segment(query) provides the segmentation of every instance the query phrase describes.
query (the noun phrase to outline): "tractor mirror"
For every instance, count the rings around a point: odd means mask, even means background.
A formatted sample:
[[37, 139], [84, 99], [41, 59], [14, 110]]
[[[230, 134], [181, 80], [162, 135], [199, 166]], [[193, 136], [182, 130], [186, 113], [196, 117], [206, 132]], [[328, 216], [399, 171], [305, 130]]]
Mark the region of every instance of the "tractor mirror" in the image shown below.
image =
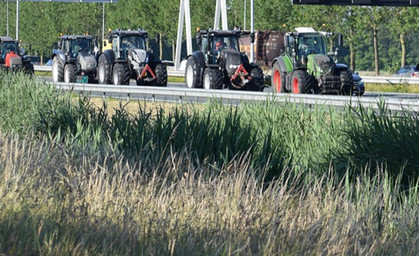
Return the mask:
[[25, 49], [21, 48], [19, 51], [19, 53], [21, 56], [25, 55], [26, 52]]
[[30, 43], [28, 46], [28, 49], [29, 51], [32, 50], [32, 47]]
[[250, 35], [251, 39], [251, 43], [254, 43], [255, 41], [255, 34], [253, 31]]
[[341, 34], [339, 34], [338, 39], [338, 46], [343, 46], [343, 35]]
[[104, 40], [103, 43], [104, 47], [108, 46], [107, 45], [107, 40]]
[[54, 42], [56, 43], [53, 43], [53, 47], [54, 49], [58, 49], [58, 43]]

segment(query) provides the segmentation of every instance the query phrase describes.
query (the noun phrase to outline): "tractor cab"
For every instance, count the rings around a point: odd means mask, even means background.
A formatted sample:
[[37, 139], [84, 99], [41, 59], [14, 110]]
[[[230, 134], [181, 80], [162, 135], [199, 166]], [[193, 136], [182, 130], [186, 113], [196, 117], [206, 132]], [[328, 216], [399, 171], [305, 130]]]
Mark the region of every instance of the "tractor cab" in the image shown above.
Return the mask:
[[148, 34], [145, 30], [140, 29], [138, 30], [116, 30], [112, 31], [109, 35], [108, 41], [112, 43], [112, 49], [116, 55], [117, 59], [123, 60], [127, 60], [130, 51], [135, 50], [146, 50]]
[[237, 52], [239, 52], [239, 40], [241, 32], [234, 30], [213, 30], [204, 30], [198, 31], [196, 36], [199, 47], [200, 46], [201, 50], [204, 54], [206, 61], [213, 63], [217, 63], [222, 52], [226, 50]]
[[65, 53], [71, 58], [76, 58], [78, 57], [80, 53], [86, 53], [94, 55], [95, 53], [95, 38], [94, 36], [86, 35], [64, 35], [63, 37], [62, 35], [58, 45], [60, 50]]

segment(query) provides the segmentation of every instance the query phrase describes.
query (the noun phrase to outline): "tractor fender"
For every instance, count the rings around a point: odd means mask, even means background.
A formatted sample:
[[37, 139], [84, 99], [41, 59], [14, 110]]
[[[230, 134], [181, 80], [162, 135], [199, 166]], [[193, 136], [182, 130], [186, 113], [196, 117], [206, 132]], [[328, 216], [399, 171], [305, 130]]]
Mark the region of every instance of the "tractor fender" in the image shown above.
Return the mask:
[[281, 70], [281, 72], [287, 73], [289, 70], [288, 71], [283, 57], [281, 56], [280, 56], [276, 58], [272, 61], [272, 68], [276, 62], [279, 66]]
[[204, 54], [200, 51], [195, 51], [190, 55], [186, 58], [192, 57], [197, 66], [198, 70], [199, 83], [202, 84], [203, 75], [203, 71], [206, 65]]
[[60, 60], [60, 63], [64, 66], [66, 62], [66, 58], [65, 53], [61, 50], [53, 50], [53, 54], [51, 55], [51, 59], [54, 59], [57, 55], [59, 62]]
[[[110, 70], [108, 71], [111, 73], [113, 69], [113, 65], [114, 65], [116, 59], [115, 57], [115, 53], [110, 49], [103, 51], [102, 53], [99, 57], [98, 60], [99, 60], [101, 56], [105, 56], [103, 57], [107, 60], [105, 61], [110, 64], [109, 67]], [[99, 62], [98, 65], [99, 67]]]
[[345, 64], [341, 63], [336, 63], [335, 66], [335, 72], [336, 74], [340, 74], [343, 70], [346, 70], [350, 68]]

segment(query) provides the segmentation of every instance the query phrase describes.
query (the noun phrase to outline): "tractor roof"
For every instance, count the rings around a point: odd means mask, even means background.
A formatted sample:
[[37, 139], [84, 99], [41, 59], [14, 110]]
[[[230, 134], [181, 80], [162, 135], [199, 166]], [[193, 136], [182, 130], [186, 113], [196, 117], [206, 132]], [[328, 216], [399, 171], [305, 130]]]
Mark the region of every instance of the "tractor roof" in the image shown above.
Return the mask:
[[134, 30], [126, 30], [119, 29], [111, 31], [112, 35], [126, 36], [133, 35], [137, 35], [141, 36], [146, 37], [148, 36], [148, 32], [142, 29]]
[[241, 35], [241, 31], [239, 30], [216, 30], [210, 29], [208, 30], [200, 30], [199, 33], [204, 34], [209, 34], [211, 36], [239, 36]]
[[65, 35], [61, 36], [61, 39], [65, 40], [80, 39], [87, 39], [91, 40], [95, 39], [95, 37], [91, 35]]
[[13, 38], [9, 36], [0, 36], [0, 42], [5, 41], [15, 41], [16, 43], [16, 40], [13, 40]]

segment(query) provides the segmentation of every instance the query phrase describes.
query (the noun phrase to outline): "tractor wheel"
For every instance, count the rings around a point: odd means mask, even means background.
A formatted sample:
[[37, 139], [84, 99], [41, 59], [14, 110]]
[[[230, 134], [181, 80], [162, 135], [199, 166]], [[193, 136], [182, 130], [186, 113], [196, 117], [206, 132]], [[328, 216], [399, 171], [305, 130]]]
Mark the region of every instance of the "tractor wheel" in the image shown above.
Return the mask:
[[58, 82], [63, 82], [64, 78], [64, 74], [63, 67], [57, 56], [53, 58], [52, 70], [53, 82], [57, 83]]
[[189, 57], [187, 60], [185, 71], [185, 82], [188, 88], [198, 88], [203, 86], [199, 83], [199, 68], [195, 62], [193, 58], [194, 57]]
[[341, 94], [344, 95], [351, 95], [353, 91], [353, 77], [350, 71], [348, 70], [343, 70], [340, 74], [341, 90]]
[[73, 64], [66, 64], [64, 68], [64, 82], [67, 83], [75, 83], [76, 79], [76, 74], [75, 76], [76, 70], [76, 66]]
[[276, 62], [273, 66], [271, 79], [271, 83], [272, 87], [276, 92], [281, 93], [285, 92], [285, 78], [286, 74], [280, 70], [280, 66]]
[[156, 77], [155, 85], [160, 86], [166, 87], [167, 85], [168, 74], [167, 73], [167, 69], [166, 65], [162, 64], [157, 64], [155, 70], [154, 70]]
[[116, 85], [129, 85], [130, 76], [130, 72], [128, 64], [124, 63], [117, 63], [114, 65], [113, 74], [113, 84]]
[[320, 92], [320, 88], [318, 87], [318, 83], [316, 79], [313, 75], [309, 75], [309, 84], [306, 90], [306, 93], [309, 94], [319, 94]]
[[252, 79], [250, 83], [249, 84], [249, 89], [252, 91], [263, 91], [264, 85], [264, 75], [262, 69], [259, 67], [255, 67], [251, 69], [250, 74], [250, 75]]
[[203, 83], [203, 88], [206, 89], [221, 89], [223, 84], [223, 76], [222, 72], [218, 69], [214, 69], [208, 68], [204, 70]]
[[292, 76], [291, 83], [291, 87], [292, 93], [297, 94], [299, 94], [306, 93], [310, 87], [311, 81], [309, 74], [304, 70], [295, 70]]
[[30, 62], [26, 62], [24, 65], [24, 73], [30, 76], [34, 75], [34, 67], [32, 63]]
[[111, 64], [107, 58], [106, 59], [105, 55], [101, 55], [99, 58], [98, 73], [98, 83], [101, 84], [110, 84], [111, 82], [111, 76], [110, 72], [111, 68]]

